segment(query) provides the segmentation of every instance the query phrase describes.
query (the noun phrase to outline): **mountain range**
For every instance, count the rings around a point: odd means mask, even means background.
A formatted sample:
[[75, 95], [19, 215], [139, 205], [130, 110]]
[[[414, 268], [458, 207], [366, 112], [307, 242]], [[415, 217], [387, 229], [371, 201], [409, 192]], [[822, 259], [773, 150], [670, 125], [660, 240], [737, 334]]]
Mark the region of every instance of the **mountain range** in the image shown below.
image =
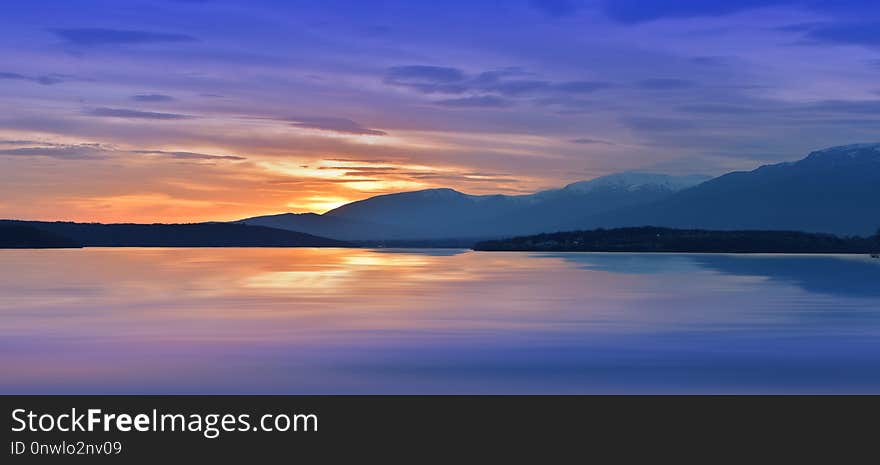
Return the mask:
[[706, 176], [677, 176], [639, 172], [618, 173], [527, 195], [470, 195], [446, 188], [381, 195], [347, 204], [323, 214], [293, 213], [255, 217], [227, 223], [167, 224], [112, 224], [0, 220], [0, 247], [156, 246], [207, 247], [239, 246], [264, 247], [333, 247], [363, 245], [469, 247], [479, 241], [567, 231], [651, 226], [676, 229], [726, 231], [757, 230], [795, 231], [852, 236], [873, 236], [880, 226], [880, 144], [856, 144], [815, 151], [799, 161], [767, 165], [748, 172], [734, 172], [713, 178]]
[[815, 151], [802, 160], [762, 166], [752, 171], [730, 173], [714, 178], [706, 176], [681, 176], [636, 172], [614, 174], [528, 195], [469, 195], [450, 189], [433, 189], [376, 196], [348, 204], [322, 214], [282, 214], [243, 219], [240, 223], [292, 230], [342, 240], [430, 240], [454, 238], [486, 239], [570, 230], [651, 225], [676, 228], [789, 230], [846, 235], [871, 235], [880, 227], [880, 144], [856, 144]]
[[575, 228], [581, 218], [595, 215], [630, 206], [640, 205], [662, 199], [682, 189], [698, 184], [710, 178], [703, 176], [679, 176], [634, 172], [626, 172], [570, 184], [560, 189], [547, 190], [528, 195], [469, 195], [447, 188], [433, 189], [376, 196], [344, 205], [321, 215], [311, 213], [295, 214], [290, 213], [244, 219], [241, 223], [293, 230], [345, 240], [429, 240], [455, 238], [485, 238], [563, 230]]
[[728, 230], [745, 229], [765, 229], [832, 233], [840, 235], [870, 235], [880, 227], [880, 144], [859, 144], [831, 148], [813, 152], [800, 161], [763, 166], [752, 171], [729, 173], [681, 191], [660, 201], [618, 210], [584, 218], [580, 228], [633, 226], [648, 225], [681, 228], [695, 228]]

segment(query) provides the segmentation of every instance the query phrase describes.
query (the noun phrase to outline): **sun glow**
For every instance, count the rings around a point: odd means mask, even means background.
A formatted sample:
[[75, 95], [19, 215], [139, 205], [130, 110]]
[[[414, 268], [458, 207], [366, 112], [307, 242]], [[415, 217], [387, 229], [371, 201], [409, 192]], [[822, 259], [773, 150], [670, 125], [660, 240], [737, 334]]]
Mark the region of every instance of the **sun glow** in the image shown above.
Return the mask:
[[288, 203], [287, 207], [298, 213], [305, 213], [309, 212], [316, 213], [324, 213], [351, 202], [354, 199], [341, 197], [313, 197], [300, 201]]

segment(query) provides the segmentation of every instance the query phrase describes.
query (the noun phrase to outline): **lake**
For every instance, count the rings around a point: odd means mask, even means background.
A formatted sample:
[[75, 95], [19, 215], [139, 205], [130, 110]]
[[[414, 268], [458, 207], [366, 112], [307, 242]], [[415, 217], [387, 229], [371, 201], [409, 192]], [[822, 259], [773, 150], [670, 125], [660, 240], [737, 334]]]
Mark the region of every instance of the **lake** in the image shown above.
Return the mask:
[[880, 393], [880, 260], [859, 256], [472, 252], [464, 250], [318, 249], [179, 249], [91, 248], [79, 250], [0, 250], [0, 393], [275, 393], [328, 394], [689, 393]]

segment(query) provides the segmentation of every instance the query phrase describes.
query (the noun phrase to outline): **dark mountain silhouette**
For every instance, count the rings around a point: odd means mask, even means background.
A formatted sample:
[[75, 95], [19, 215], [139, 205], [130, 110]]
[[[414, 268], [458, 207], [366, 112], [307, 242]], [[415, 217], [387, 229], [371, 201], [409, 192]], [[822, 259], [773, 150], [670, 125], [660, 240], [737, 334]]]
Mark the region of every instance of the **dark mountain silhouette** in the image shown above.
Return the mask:
[[0, 223], [0, 248], [78, 248], [83, 246], [80, 243], [65, 237], [30, 226], [24, 224], [8, 223]]
[[489, 238], [554, 230], [571, 229], [577, 219], [618, 208], [660, 200], [683, 188], [699, 183], [708, 177], [689, 176], [681, 177], [635, 172], [617, 174], [572, 184], [560, 189], [544, 191], [529, 195], [510, 196], [504, 195], [469, 195], [450, 189], [435, 189], [382, 195], [348, 204], [321, 215], [309, 214], [285, 214], [244, 219], [239, 222], [300, 231], [346, 240], [421, 240], [426, 241], [455, 238]]
[[855, 237], [842, 238], [833, 235], [790, 231], [726, 231], [690, 230], [650, 227], [603, 229], [540, 234], [477, 243], [473, 249], [487, 251], [572, 251], [595, 252], [670, 252], [693, 253], [852, 253], [865, 254], [880, 251], [880, 240], [874, 236], [865, 238]]
[[545, 191], [534, 195], [531, 204], [512, 213], [494, 218], [487, 224], [492, 230], [494, 236], [498, 237], [497, 231], [510, 230], [506, 236], [568, 230], [575, 229], [580, 218], [592, 216], [626, 207], [651, 203], [664, 199], [681, 190], [696, 185], [710, 178], [702, 175], [682, 176], [673, 176], [660, 174], [633, 172], [627, 172], [605, 176], [591, 180], [570, 184], [561, 189]]
[[764, 166], [749, 172], [733, 172], [681, 191], [660, 201], [584, 217], [578, 224], [578, 228], [613, 227], [649, 225], [681, 228], [794, 230], [851, 235], [867, 235], [873, 233], [880, 222], [880, 144], [857, 144], [820, 150], [797, 162]]
[[406, 237], [405, 228], [396, 227], [365, 221], [343, 218], [339, 218], [311, 213], [296, 214], [292, 213], [282, 213], [284, 214], [262, 216], [250, 218], [236, 222], [242, 224], [263, 226], [307, 233], [342, 240], [354, 240], [368, 238], [392, 238]]
[[547, 232], [650, 225], [677, 228], [724, 230], [792, 230], [850, 235], [872, 234], [880, 222], [880, 144], [857, 144], [815, 151], [803, 160], [764, 166], [750, 172], [734, 172], [709, 180], [700, 176], [678, 177], [645, 173], [622, 173], [571, 184], [564, 188], [517, 196], [493, 195], [474, 196], [447, 189], [435, 189], [378, 196], [345, 205], [322, 215], [280, 215], [241, 220], [246, 224], [258, 224], [349, 240], [371, 241], [462, 239], [489, 239]]
[[3, 220], [0, 224], [5, 227], [29, 228], [53, 237], [65, 237], [77, 244], [84, 246], [115, 247], [342, 247], [350, 245], [340, 241], [297, 232], [259, 226], [223, 223], [167, 224], [110, 224], [88, 223], [19, 221]]
[[874, 232], [880, 221], [880, 144], [856, 144], [817, 151], [800, 161], [764, 166], [750, 172], [734, 172], [709, 180], [700, 176], [675, 176], [634, 172], [614, 174], [528, 195], [469, 195], [450, 189], [434, 189], [377, 196], [348, 204], [323, 214], [285, 214], [255, 217], [231, 223], [207, 223], [184, 225], [108, 225], [26, 222], [40, 229], [86, 245], [287, 246], [338, 246], [342, 240], [364, 245], [436, 246], [440, 244], [470, 244], [484, 240], [552, 232], [649, 225], [682, 229], [799, 231], [864, 236]]

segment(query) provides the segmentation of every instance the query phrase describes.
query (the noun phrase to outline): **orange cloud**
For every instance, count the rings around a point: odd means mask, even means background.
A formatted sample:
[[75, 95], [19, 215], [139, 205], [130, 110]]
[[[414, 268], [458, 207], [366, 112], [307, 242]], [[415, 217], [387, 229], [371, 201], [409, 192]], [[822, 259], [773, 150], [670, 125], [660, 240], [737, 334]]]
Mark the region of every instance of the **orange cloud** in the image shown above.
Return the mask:
[[[356, 200], [380, 194], [447, 186], [472, 193], [519, 193], [541, 187], [547, 182], [537, 177], [519, 177], [434, 156], [434, 151], [449, 145], [447, 140], [431, 140], [428, 134], [375, 135], [330, 133], [317, 138], [311, 136], [289, 139], [286, 152], [281, 145], [294, 132], [322, 132], [303, 128], [283, 129], [274, 122], [229, 120], [223, 133], [219, 121], [209, 120], [197, 129], [205, 133], [186, 140], [171, 137], [161, 144], [146, 146], [60, 137], [45, 133], [0, 133], [0, 139], [20, 142], [3, 146], [11, 152], [0, 155], [0, 199], [0, 217], [28, 219], [115, 222], [180, 222], [221, 221], [282, 212], [324, 212]], [[37, 150], [13, 150], [35, 144], [44, 148]], [[75, 157], [69, 156], [69, 147], [76, 147]], [[473, 136], [465, 140], [490, 140]]]

